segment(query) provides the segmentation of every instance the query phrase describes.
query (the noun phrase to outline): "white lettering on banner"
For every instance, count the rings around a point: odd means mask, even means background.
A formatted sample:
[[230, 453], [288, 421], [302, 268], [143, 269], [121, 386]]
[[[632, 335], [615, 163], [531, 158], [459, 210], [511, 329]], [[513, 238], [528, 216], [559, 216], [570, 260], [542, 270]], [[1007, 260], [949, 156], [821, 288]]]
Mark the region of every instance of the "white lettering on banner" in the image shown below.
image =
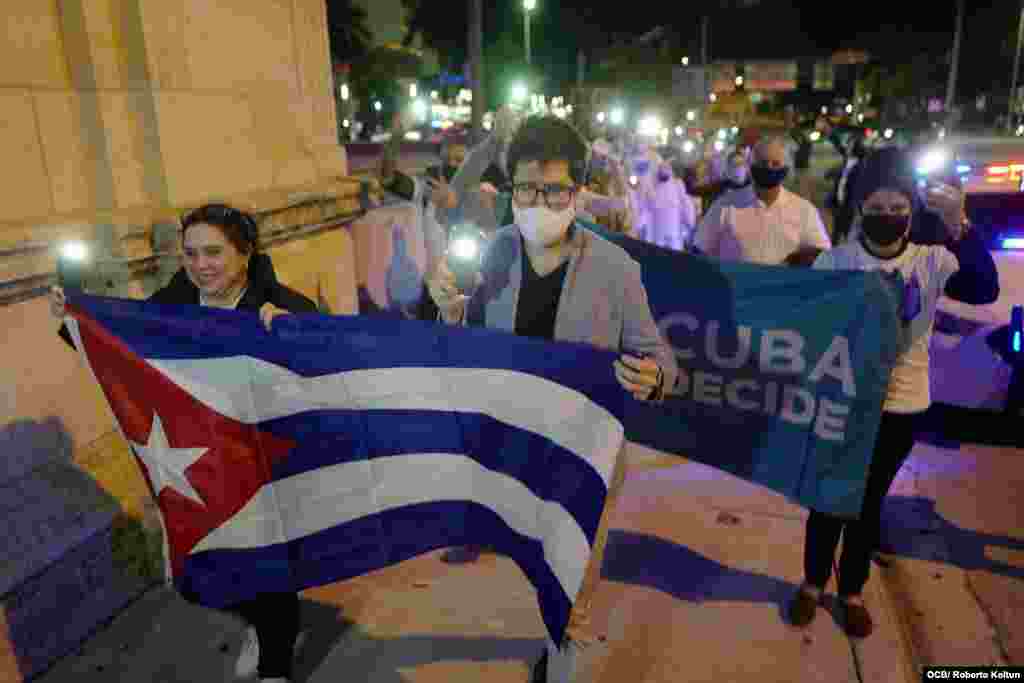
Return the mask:
[[731, 358], [727, 358], [719, 353], [720, 334], [719, 336], [720, 325], [719, 321], [709, 321], [707, 329], [705, 349], [707, 358], [717, 367], [725, 369], [738, 369], [746, 365], [750, 358], [751, 352], [751, 328], [747, 326], [737, 326], [738, 348]]
[[[798, 331], [785, 329], [770, 329], [762, 332], [758, 339], [757, 368], [764, 374], [798, 375], [807, 371], [808, 363], [805, 354], [806, 341]], [[722, 322], [709, 320], [705, 329], [703, 350], [706, 360], [719, 369], [737, 370], [752, 364], [755, 330], [748, 326], [742, 325], [736, 327], [736, 351], [728, 355], [723, 354], [721, 348]], [[852, 399], [857, 395], [849, 339], [842, 335], [835, 335], [828, 347], [816, 361], [807, 379], [815, 384], [828, 377], [840, 383], [844, 394]], [[670, 343], [679, 361], [683, 363], [697, 358], [697, 353], [691, 345], [679, 346], [678, 332], [673, 336], [670, 332], [681, 327], [690, 333], [699, 332], [702, 322], [692, 314], [681, 312], [662, 317], [658, 323], [659, 331]]]
[[765, 412], [769, 415], [774, 415], [777, 413], [778, 399], [778, 385], [774, 382], [769, 382], [766, 389]]
[[697, 402], [712, 406], [721, 406], [722, 402], [722, 389], [723, 377], [700, 371], [694, 373], [694, 394], [693, 399]]
[[[842, 441], [845, 437], [846, 418], [849, 413], [849, 407], [824, 398], [817, 400], [810, 391], [795, 385], [781, 385], [781, 407], [780, 404], [780, 385], [775, 382], [760, 383], [750, 379], [737, 379], [729, 381], [721, 375], [694, 370], [692, 380], [685, 371], [681, 371], [680, 378], [672, 395], [711, 407], [722, 407], [724, 394], [724, 406], [743, 412], [759, 411], [771, 416], [778, 414], [780, 420], [799, 426], [814, 425], [814, 433], [823, 440]], [[763, 401], [756, 400], [763, 395]]]
[[739, 392], [744, 389], [750, 392], [757, 392], [759, 388], [758, 383], [751, 380], [738, 380], [729, 383], [726, 387], [726, 401], [732, 406], [741, 411], [756, 411], [760, 407], [757, 401], [744, 400], [740, 397]]
[[[811, 423], [815, 416], [815, 401], [813, 395], [806, 390], [795, 386], [788, 385], [783, 388], [783, 403], [780, 419], [799, 425], [806, 425]], [[802, 405], [803, 411], [799, 409], [798, 401]]]
[[822, 398], [820, 403], [819, 410], [815, 424], [815, 434], [823, 440], [838, 441], [843, 441], [845, 436], [846, 418], [849, 414], [850, 410], [849, 406], [836, 403], [826, 398]]
[[[850, 406], [821, 397], [817, 398], [812, 388], [805, 388], [802, 383], [818, 383], [827, 378], [839, 384], [845, 397], [856, 398], [856, 386], [849, 339], [842, 335], [834, 336], [828, 347], [812, 365], [808, 362], [805, 338], [797, 331], [790, 329], [759, 330], [745, 325], [733, 326], [734, 333], [721, 321], [708, 321], [703, 330], [703, 345], [694, 338], [682, 343], [679, 338], [701, 333], [702, 321], [690, 313], [680, 312], [663, 317], [657, 324], [661, 333], [672, 345], [681, 367], [676, 386], [668, 393], [711, 407], [727, 407], [740, 412], [758, 412], [801, 427], [812, 427], [816, 438], [829, 441], [844, 441]], [[750, 374], [798, 376], [786, 383], [735, 377], [686, 367], [699, 357], [701, 349], [707, 364], [730, 372], [746, 368]], [[726, 335], [733, 335], [735, 350], [722, 347]]]
[[[804, 339], [799, 333], [793, 330], [767, 330], [762, 337], [762, 341], [760, 349], [760, 370], [765, 373], [772, 372], [783, 374], [801, 374], [806, 369], [806, 362], [803, 357]], [[774, 362], [778, 360], [786, 361], [786, 365], [781, 367]]]
[[809, 380], [816, 383], [827, 375], [841, 382], [844, 394], [851, 398], [856, 396], [856, 391], [848, 339], [844, 336], [835, 336], [829, 347], [822, 356], [809, 376]]
[[[659, 324], [659, 328], [663, 337], [667, 340], [669, 337], [667, 333], [668, 330], [681, 325], [685, 326], [690, 332], [697, 332], [700, 326], [698, 319], [693, 315], [686, 313], [675, 313], [662, 318]], [[684, 361], [696, 358], [696, 354], [691, 350], [674, 347], [675, 354], [679, 360]]]

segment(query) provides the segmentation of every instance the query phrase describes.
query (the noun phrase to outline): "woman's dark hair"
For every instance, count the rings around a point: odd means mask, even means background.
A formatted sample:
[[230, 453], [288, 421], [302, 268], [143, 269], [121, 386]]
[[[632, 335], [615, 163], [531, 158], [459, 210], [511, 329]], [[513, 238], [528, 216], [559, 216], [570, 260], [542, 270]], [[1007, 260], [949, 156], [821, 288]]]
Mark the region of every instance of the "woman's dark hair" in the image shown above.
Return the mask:
[[862, 162], [850, 198], [853, 206], [858, 207], [877, 190], [885, 188], [899, 192], [908, 198], [915, 214], [922, 206], [911, 157], [902, 150], [890, 147], [881, 149], [868, 155]]
[[229, 242], [243, 254], [254, 253], [258, 250], [258, 228], [255, 218], [249, 213], [221, 203], [211, 203], [199, 207], [185, 214], [181, 219], [183, 239], [189, 227], [193, 225], [202, 223], [218, 227]]
[[507, 170], [510, 178], [514, 178], [515, 171], [519, 163], [562, 161], [568, 161], [570, 177], [575, 184], [583, 184], [585, 180], [588, 155], [588, 148], [582, 135], [568, 122], [553, 116], [531, 116], [523, 122], [511, 141], [507, 155]]

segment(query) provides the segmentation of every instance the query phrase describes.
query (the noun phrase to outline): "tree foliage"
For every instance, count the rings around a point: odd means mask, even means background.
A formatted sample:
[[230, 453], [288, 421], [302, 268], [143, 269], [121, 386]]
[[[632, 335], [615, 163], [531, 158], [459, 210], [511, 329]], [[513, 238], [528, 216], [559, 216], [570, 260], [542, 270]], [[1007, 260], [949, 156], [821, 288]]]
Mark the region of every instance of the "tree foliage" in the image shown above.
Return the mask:
[[327, 28], [332, 59], [337, 64], [349, 63], [364, 56], [370, 51], [374, 38], [368, 23], [368, 17], [366, 11], [351, 0], [326, 0], [327, 16]]

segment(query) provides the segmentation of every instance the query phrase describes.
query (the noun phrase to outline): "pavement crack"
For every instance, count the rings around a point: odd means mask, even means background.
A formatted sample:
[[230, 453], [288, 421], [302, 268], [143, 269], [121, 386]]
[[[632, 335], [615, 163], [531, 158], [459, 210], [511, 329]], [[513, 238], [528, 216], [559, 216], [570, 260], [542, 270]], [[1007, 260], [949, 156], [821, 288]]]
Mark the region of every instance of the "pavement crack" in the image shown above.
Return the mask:
[[993, 639], [997, 648], [1001, 662], [994, 663], [998, 666], [1007, 666], [1012, 660], [997, 621], [992, 613], [991, 609], [987, 605], [981, 598], [974, 586], [969, 571], [964, 571], [966, 589], [977, 605], [993, 633]]

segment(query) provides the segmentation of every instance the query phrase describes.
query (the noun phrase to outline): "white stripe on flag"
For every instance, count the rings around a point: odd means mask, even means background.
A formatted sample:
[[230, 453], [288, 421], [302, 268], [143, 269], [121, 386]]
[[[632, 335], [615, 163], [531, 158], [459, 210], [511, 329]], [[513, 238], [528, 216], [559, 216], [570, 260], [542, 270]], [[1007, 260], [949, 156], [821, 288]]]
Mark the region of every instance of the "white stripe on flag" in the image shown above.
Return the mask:
[[569, 387], [526, 373], [505, 370], [452, 368], [387, 368], [343, 372], [314, 377], [302, 377], [280, 366], [247, 356], [210, 359], [161, 359], [148, 361], [171, 380], [213, 410], [249, 425], [312, 410], [429, 410], [483, 413], [504, 423], [544, 436], [589, 463], [608, 485], [616, 457], [623, 442], [624, 426], [602, 406]]
[[517, 479], [485, 468], [470, 458], [458, 454], [428, 453], [384, 457], [321, 468], [283, 479], [263, 487], [238, 514], [207, 536], [193, 549], [192, 553], [218, 549], [259, 548], [285, 539], [294, 540], [365, 516], [414, 504], [441, 501], [471, 500], [492, 510], [514, 530], [525, 536], [543, 541], [545, 558], [567, 595], [574, 600], [581, 584], [591, 548], [575, 519], [558, 504], [540, 499]]

